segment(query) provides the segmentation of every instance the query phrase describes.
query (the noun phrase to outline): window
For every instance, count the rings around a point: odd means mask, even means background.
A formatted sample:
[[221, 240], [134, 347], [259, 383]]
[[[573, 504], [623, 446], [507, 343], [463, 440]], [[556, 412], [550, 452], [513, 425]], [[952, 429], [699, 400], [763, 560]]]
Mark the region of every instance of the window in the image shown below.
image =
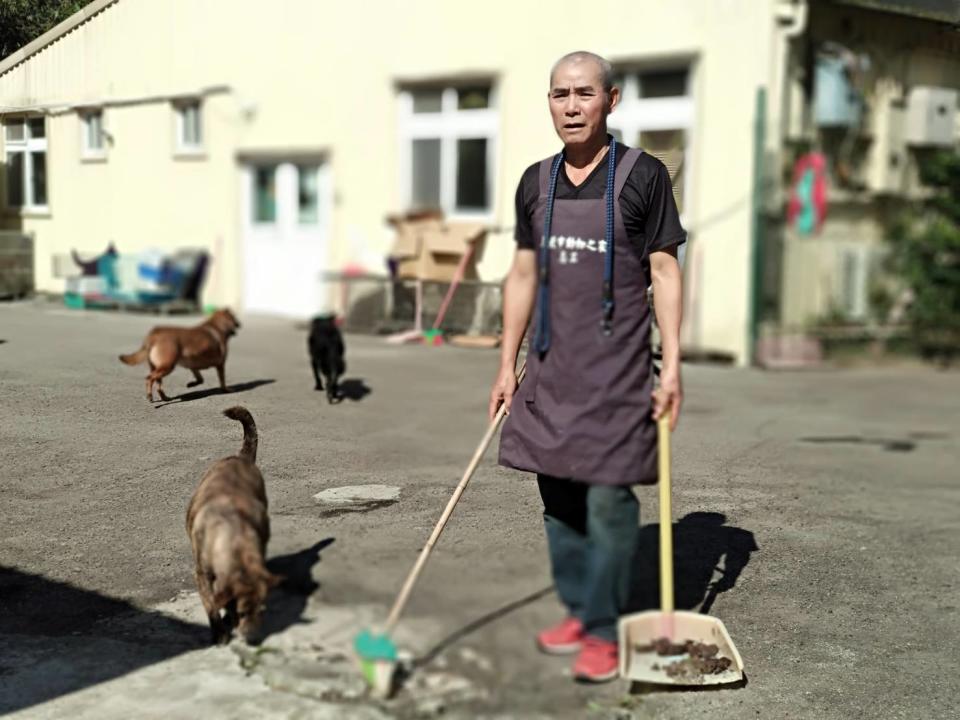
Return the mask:
[[176, 150], [178, 154], [198, 154], [203, 152], [203, 125], [202, 106], [200, 100], [188, 100], [175, 103], [176, 117]]
[[682, 214], [684, 206], [684, 193], [685, 177], [684, 170], [686, 139], [686, 132], [682, 130], [650, 130], [640, 132], [638, 146], [663, 162], [669, 173], [673, 188], [673, 193], [678, 209]]
[[253, 193], [254, 197], [253, 208], [254, 215], [253, 222], [259, 224], [270, 224], [276, 222], [276, 165], [254, 167], [253, 175]]
[[474, 82], [455, 86], [433, 85], [407, 87], [400, 93], [401, 153], [401, 180], [402, 200], [409, 209], [440, 208], [446, 215], [487, 216], [492, 212], [492, 182], [498, 122], [498, 115], [494, 107], [494, 92], [490, 83]]
[[46, 160], [47, 142], [45, 130], [45, 118], [19, 118], [4, 120], [3, 125], [5, 142], [6, 172], [6, 205], [10, 208], [21, 208], [27, 210], [46, 210], [48, 205], [47, 168]]
[[621, 88], [621, 102], [609, 119], [610, 132], [620, 140], [640, 148], [661, 160], [669, 171], [678, 208], [683, 219], [685, 205], [689, 205], [686, 189], [689, 173], [686, 169], [694, 126], [694, 106], [689, 87], [689, 69], [685, 67], [662, 68], [629, 68], [621, 70], [614, 83]]
[[412, 174], [412, 206], [420, 208], [441, 206], [441, 139], [413, 139]]
[[685, 68], [677, 70], [665, 70], [642, 72], [637, 75], [638, 80], [637, 84], [640, 98], [682, 97], [687, 95], [687, 81], [688, 73]]
[[487, 139], [482, 138], [474, 139], [459, 139], [457, 145], [458, 158], [457, 169], [457, 182], [456, 201], [457, 207], [462, 209], [483, 211], [489, 206], [487, 195]]
[[85, 159], [101, 159], [106, 157], [106, 145], [103, 124], [103, 110], [89, 110], [81, 114], [81, 156]]

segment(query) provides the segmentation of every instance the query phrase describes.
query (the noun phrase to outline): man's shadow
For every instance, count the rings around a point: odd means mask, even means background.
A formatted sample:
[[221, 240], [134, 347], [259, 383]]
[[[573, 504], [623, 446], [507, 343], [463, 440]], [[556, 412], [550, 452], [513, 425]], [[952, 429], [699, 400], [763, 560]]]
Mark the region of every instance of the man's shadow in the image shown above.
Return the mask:
[[[750, 560], [750, 554], [759, 550], [752, 532], [741, 528], [726, 525], [726, 515], [714, 512], [694, 512], [688, 514], [675, 523], [673, 529], [674, 559], [674, 599], [676, 609], [696, 610], [704, 614], [709, 613], [718, 595], [733, 588], [739, 576]], [[631, 605], [632, 611], [659, 608], [659, 523], [641, 527]]]
[[312, 569], [320, 560], [321, 551], [334, 542], [334, 538], [326, 538], [309, 547], [294, 553], [270, 558], [266, 564], [270, 572], [283, 577], [282, 583], [269, 594], [261, 632], [261, 639], [280, 632], [293, 625], [304, 621], [303, 614], [310, 597], [321, 586], [313, 577]]

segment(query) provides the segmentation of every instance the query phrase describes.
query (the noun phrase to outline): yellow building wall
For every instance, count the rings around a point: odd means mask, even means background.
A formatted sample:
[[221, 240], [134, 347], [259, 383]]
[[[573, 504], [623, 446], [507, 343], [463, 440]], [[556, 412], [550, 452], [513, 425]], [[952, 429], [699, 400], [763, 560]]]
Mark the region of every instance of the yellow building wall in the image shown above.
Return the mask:
[[[122, 251], [150, 247], [206, 246], [217, 253], [206, 301], [239, 305], [242, 297], [238, 153], [270, 150], [327, 151], [331, 162], [335, 197], [329, 267], [334, 270], [365, 253], [385, 253], [392, 239], [383, 217], [399, 208], [397, 82], [485, 74], [496, 81], [500, 124], [493, 183], [493, 224], [511, 227], [516, 184], [527, 165], [559, 150], [546, 105], [549, 68], [557, 57], [574, 49], [590, 49], [618, 62], [691, 60], [696, 114], [686, 215], [693, 238], [688, 265], [697, 262], [696, 289], [688, 309], [687, 342], [745, 357], [750, 269], [749, 196], [752, 171], [752, 120], [756, 88], [769, 82], [769, 57], [774, 54], [772, 0], [692, 0], [688, 2], [560, 1], [550, 3], [491, 0], [481, 6], [438, 0], [333, 3], [299, 0], [269, 3], [240, 0], [122, 0], [0, 77], [0, 106], [15, 107], [192, 94], [208, 87], [227, 86], [230, 91], [208, 96], [204, 109], [206, 156], [202, 161], [173, 158], [173, 114], [167, 99], [105, 108], [105, 126], [115, 140], [106, 163], [82, 163], [79, 158], [79, 119], [73, 110], [51, 116], [48, 127], [50, 217], [5, 218], [37, 235], [37, 288], [56, 291], [62, 287], [50, 272], [50, 256], [74, 248], [93, 253], [113, 240]], [[509, 233], [491, 236], [480, 269], [483, 279], [500, 280], [509, 265], [514, 245]]]

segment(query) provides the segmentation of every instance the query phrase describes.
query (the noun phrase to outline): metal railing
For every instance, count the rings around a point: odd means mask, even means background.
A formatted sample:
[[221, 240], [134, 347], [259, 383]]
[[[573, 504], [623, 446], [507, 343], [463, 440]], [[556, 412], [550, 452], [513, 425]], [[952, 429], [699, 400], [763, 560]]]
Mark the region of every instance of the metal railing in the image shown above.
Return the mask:
[[[374, 275], [347, 275], [339, 273], [325, 273], [323, 277], [333, 308], [344, 320], [344, 329], [353, 332], [386, 334], [418, 327], [428, 329], [433, 327], [451, 283], [431, 280], [397, 279]], [[463, 280], [459, 284], [445, 313], [440, 328], [443, 332], [471, 334], [500, 334], [501, 328], [502, 288], [500, 284], [475, 280]]]

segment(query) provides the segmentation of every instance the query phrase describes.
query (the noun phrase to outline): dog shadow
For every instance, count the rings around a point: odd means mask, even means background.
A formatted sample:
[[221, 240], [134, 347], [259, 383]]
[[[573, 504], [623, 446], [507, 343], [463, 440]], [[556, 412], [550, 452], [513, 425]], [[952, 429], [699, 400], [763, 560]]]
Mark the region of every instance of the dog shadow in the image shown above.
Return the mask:
[[310, 597], [321, 586], [312, 575], [313, 568], [321, 559], [321, 552], [334, 542], [335, 538], [326, 538], [309, 547], [297, 552], [268, 559], [266, 564], [270, 572], [283, 577], [281, 584], [272, 590], [267, 600], [267, 609], [264, 615], [260, 635], [261, 641], [305, 620], [303, 614]]
[[216, 395], [229, 394], [237, 393], [252, 390], [258, 387], [276, 382], [276, 379], [263, 379], [232, 385], [227, 387], [226, 392], [218, 387], [212, 387], [201, 390], [187, 392], [163, 402], [154, 405], [155, 408], [161, 408], [169, 405], [198, 400]]
[[341, 401], [345, 399], [353, 401], [360, 401], [368, 395], [372, 393], [372, 389], [360, 378], [349, 378], [340, 382], [338, 388], [338, 400]]
[[[751, 553], [759, 551], [753, 532], [726, 524], [726, 515], [715, 512], [692, 512], [678, 520], [673, 526], [675, 596], [675, 609], [698, 611], [708, 615], [719, 594], [733, 589], [740, 575], [749, 562]], [[659, 608], [659, 524], [652, 524], [641, 527], [639, 546], [637, 552], [631, 607], [632, 611]]]

